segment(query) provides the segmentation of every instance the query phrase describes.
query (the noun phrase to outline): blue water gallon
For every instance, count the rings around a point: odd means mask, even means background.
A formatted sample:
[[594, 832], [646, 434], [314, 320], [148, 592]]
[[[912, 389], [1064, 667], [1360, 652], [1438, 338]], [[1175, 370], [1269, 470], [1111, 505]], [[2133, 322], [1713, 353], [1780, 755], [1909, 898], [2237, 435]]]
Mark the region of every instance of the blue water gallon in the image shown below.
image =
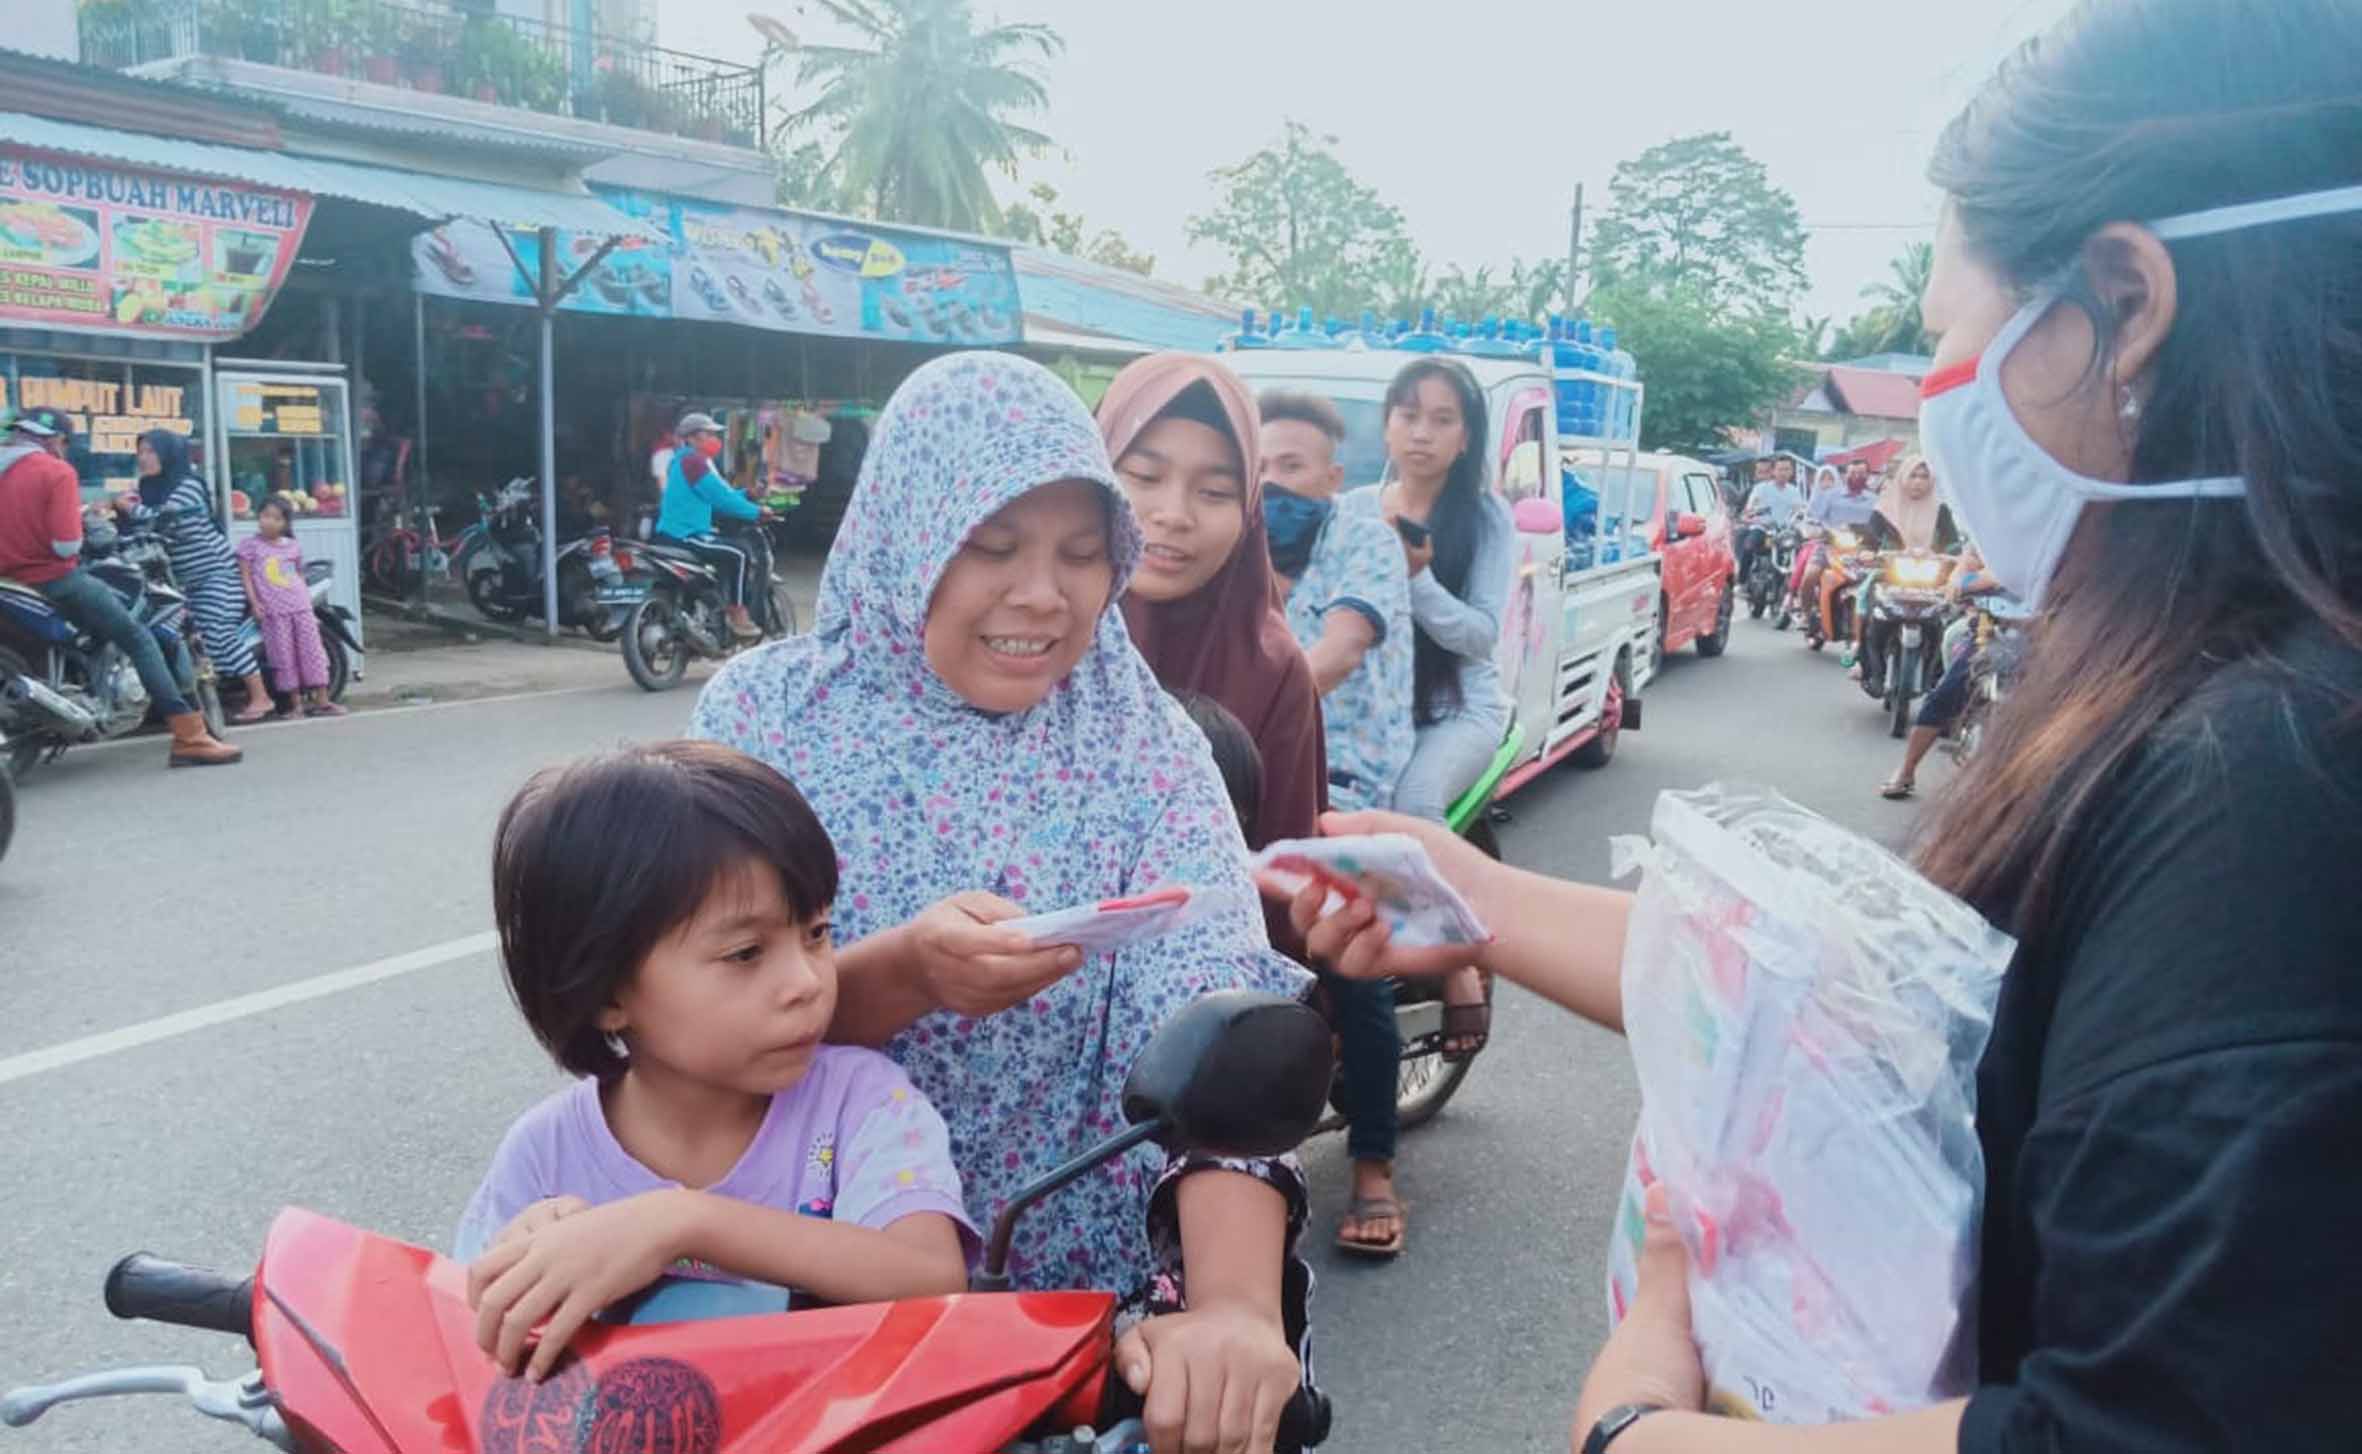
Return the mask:
[[1241, 351], [1271, 347], [1270, 336], [1257, 330], [1257, 311], [1252, 308], [1241, 309], [1239, 330], [1221, 339], [1216, 351]]
[[[1628, 439], [1633, 436], [1637, 422], [1633, 394], [1625, 390], [1603, 390], [1607, 397], [1601, 433], [1611, 438]], [[1633, 355], [1618, 346], [1617, 331], [1611, 326], [1600, 331], [1599, 343], [1602, 360], [1600, 372], [1619, 380], [1637, 380], [1637, 362]]]
[[1394, 342], [1394, 348], [1415, 352], [1446, 352], [1454, 348], [1454, 339], [1439, 326], [1436, 309], [1427, 308], [1422, 310], [1417, 327], [1401, 334]]

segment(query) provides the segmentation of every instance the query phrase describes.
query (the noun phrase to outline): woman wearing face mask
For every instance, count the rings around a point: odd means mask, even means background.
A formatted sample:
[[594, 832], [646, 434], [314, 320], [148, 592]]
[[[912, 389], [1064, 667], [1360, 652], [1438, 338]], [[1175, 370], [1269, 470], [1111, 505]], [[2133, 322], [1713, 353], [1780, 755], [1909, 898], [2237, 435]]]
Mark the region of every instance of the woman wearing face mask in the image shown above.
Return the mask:
[[[1925, 458], [1916, 454], [1899, 457], [1886, 479], [1877, 507], [1865, 531], [1865, 549], [1876, 552], [1916, 551], [1950, 555], [1959, 549], [1960, 535], [1950, 510], [1938, 497], [1936, 481]], [[1861, 585], [1855, 618], [1855, 635], [1843, 662], [1875, 685], [1885, 659], [1883, 638], [1874, 644], [1869, 637], [1869, 610], [1880, 579], [1874, 572]], [[1826, 588], [1833, 594], [1838, 581], [1833, 573]]]
[[[1576, 1418], [1575, 1448], [1631, 1454], [1713, 1451], [2331, 1450], [2351, 1447], [2362, 1247], [2336, 1210], [2362, 1203], [2362, 1139], [2362, 895], [2362, 475], [2362, 188], [2362, 13], [2345, 0], [2090, 0], [2003, 69], [1940, 140], [1932, 178], [1948, 195], [1922, 316], [1940, 340], [1921, 423], [1937, 476], [1999, 585], [2035, 609], [2020, 677], [1973, 762], [1924, 827], [1919, 864], [2018, 938], [1980, 1068], [1976, 1120], [1985, 1173], [1974, 1395], [1916, 1412], [1829, 1429], [1770, 1428], [1696, 1416], [1703, 1383], [1689, 1325], [1683, 1241], [1661, 1215], [1650, 1228], [1637, 1299], [1595, 1363]], [[1618, 963], [1629, 898], [1499, 867], [1432, 833], [1429, 846], [1497, 933], [1487, 964], [1603, 1024], [1620, 1022]], [[1319, 904], [1295, 905], [1312, 951], [1348, 973], [1433, 969], [1433, 955], [1392, 951], [1357, 909], [1317, 923]], [[1381, 820], [1349, 815], [1329, 828], [1370, 832]]]
[[[1452, 359], [1423, 359], [1407, 365], [1393, 379], [1383, 400], [1389, 479], [1346, 495], [1340, 511], [1379, 515], [1400, 534], [1410, 575], [1414, 639], [1413, 684], [1414, 752], [1394, 790], [1395, 811], [1439, 822], [1489, 765], [1508, 728], [1509, 708], [1494, 660], [1509, 589], [1514, 530], [1509, 508], [1490, 488], [1485, 458], [1490, 438], [1486, 401], [1470, 370]], [[1453, 1059], [1473, 1055], [1487, 1043], [1490, 1013], [1476, 969], [1456, 971], [1445, 985], [1445, 1054]]]
[[[740, 655], [704, 688], [691, 731], [762, 758], [793, 780], [835, 840], [842, 865], [835, 910], [840, 990], [830, 1040], [883, 1048], [945, 1117], [970, 1211], [986, 1227], [1014, 1193], [1123, 1120], [1120, 1091], [1131, 1063], [1166, 1016], [1207, 992], [1233, 987], [1302, 995], [1310, 977], [1271, 947], [1242, 869], [1242, 844], [1206, 741], [1132, 647], [1114, 600], [1139, 564], [1142, 543], [1092, 420], [1069, 388], [1038, 365], [1002, 353], [964, 352], [929, 362], [902, 384], [881, 415], [825, 570], [813, 632]], [[1116, 1371], [1144, 1397], [1156, 1449], [1268, 1450], [1283, 1407], [1298, 1390], [1310, 1272], [1291, 1252], [1307, 1206], [1293, 1158], [1243, 1162], [1171, 1157], [1149, 1146], [1082, 1179], [1018, 1224], [1010, 1271], [1020, 1289], [1101, 1288], [1124, 1302]], [[1241, 899], [1198, 925], [1110, 953], [1037, 947], [1001, 920], [1127, 896], [1167, 883], [1231, 890]]]
[[1209, 696], [1241, 721], [1257, 744], [1264, 768], [1251, 846], [1312, 834], [1325, 801], [1326, 770], [1318, 694], [1303, 653], [1288, 629], [1269, 561], [1259, 458], [1260, 424], [1252, 394], [1227, 369], [1209, 359], [1170, 352], [1137, 360], [1118, 374], [1096, 412], [1110, 457], [1145, 537], [1143, 557], [1121, 604], [1132, 639], [1168, 691]]

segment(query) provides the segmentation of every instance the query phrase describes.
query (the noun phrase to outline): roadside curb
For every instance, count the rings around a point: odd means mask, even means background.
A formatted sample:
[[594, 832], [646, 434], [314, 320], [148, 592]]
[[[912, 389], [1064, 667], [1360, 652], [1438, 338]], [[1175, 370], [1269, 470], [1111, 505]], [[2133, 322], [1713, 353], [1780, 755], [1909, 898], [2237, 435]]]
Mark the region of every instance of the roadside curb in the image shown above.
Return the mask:
[[464, 643], [493, 639], [539, 647], [555, 646], [606, 652], [610, 647], [591, 640], [560, 635], [554, 638], [536, 626], [495, 622], [477, 615], [463, 615], [437, 607], [397, 601], [372, 594], [363, 595], [364, 614], [377, 614], [439, 630]]

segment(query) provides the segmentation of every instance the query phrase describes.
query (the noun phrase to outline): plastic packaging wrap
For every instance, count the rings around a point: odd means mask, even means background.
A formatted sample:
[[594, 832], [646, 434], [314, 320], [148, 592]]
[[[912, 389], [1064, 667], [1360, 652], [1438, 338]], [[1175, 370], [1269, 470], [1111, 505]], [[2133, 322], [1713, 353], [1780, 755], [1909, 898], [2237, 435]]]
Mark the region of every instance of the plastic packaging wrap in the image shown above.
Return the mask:
[[1659, 797], [1650, 840], [1617, 840], [1617, 873], [1644, 870], [1622, 961], [1623, 1010], [1644, 1101], [1609, 1257], [1609, 1311], [1619, 1321], [1633, 1293], [1646, 1187], [1662, 1178], [1689, 1254], [1692, 1321], [1716, 1411], [1779, 1422], [1823, 1422], [1907, 1410], [1968, 1392], [1975, 1380], [1974, 1275], [1984, 1167], [1973, 1124], [1975, 1073], [2013, 941], [1885, 850], [1765, 790], [1718, 785]]
[[1394, 943], [1402, 947], [1477, 946], [1492, 936], [1460, 893], [1444, 878], [1419, 840], [1407, 834], [1383, 834], [1273, 841], [1252, 859], [1249, 869], [1293, 893], [1318, 880], [1331, 886], [1324, 911], [1333, 913], [1351, 897], [1367, 897], [1388, 926]]

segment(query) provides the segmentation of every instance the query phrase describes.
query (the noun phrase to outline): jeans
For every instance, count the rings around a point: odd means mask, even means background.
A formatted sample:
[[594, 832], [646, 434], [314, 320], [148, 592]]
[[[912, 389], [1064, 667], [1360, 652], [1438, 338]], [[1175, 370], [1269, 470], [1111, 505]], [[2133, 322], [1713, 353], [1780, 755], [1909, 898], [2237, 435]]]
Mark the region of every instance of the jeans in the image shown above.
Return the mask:
[[1319, 977], [1329, 1002], [1332, 1024], [1342, 1043], [1341, 1063], [1348, 1120], [1348, 1150], [1353, 1160], [1393, 1160], [1398, 1138], [1397, 1092], [1401, 1044], [1392, 984], [1385, 980], [1356, 981], [1324, 974]]
[[195, 688], [194, 670], [180, 642], [172, 641], [170, 666], [153, 633], [136, 621], [113, 590], [86, 570], [78, 568], [55, 581], [40, 584], [35, 588], [70, 621], [117, 646], [127, 655], [156, 708], [168, 717], [188, 713]]
[[1498, 712], [1463, 713], [1418, 728], [1413, 755], [1394, 791], [1393, 811], [1435, 821], [1444, 821], [1452, 804], [1478, 780], [1500, 748], [1507, 726], [1506, 718]]

